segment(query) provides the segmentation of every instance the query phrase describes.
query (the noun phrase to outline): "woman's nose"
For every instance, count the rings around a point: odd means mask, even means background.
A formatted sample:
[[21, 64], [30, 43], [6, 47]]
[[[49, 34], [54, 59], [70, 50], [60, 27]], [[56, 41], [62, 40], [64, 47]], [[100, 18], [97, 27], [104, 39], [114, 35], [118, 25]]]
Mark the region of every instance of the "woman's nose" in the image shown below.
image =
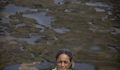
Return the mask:
[[64, 62], [62, 62], [61, 65], [64, 66]]

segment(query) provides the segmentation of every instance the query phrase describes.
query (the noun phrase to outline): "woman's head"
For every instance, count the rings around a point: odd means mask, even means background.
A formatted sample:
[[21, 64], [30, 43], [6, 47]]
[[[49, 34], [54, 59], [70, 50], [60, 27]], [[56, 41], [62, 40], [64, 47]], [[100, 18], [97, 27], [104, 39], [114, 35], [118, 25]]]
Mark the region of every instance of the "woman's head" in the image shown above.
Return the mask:
[[65, 49], [61, 49], [61, 51], [60, 49], [56, 55], [56, 59], [57, 69], [60, 70], [69, 70], [71, 67], [73, 60], [72, 54], [69, 50]]

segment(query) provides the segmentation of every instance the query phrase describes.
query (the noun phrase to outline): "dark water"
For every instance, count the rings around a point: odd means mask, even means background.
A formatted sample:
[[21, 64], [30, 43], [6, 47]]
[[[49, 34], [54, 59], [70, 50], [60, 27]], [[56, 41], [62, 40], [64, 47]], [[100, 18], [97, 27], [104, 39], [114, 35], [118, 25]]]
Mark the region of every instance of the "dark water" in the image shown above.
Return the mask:
[[4, 66], [6, 67], [2, 70], [20, 70], [17, 68], [19, 68], [21, 64], [17, 64], [16, 65], [12, 65]]

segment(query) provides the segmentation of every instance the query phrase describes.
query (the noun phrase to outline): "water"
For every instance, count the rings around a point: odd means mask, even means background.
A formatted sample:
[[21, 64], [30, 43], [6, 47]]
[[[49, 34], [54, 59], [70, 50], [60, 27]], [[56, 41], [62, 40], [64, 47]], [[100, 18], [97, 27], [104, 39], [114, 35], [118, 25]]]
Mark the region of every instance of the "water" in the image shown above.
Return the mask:
[[0, 0], [0, 2], [2, 2], [6, 3], [8, 1], [6, 0]]
[[98, 51], [102, 49], [101, 47], [97, 46], [93, 46], [89, 49], [92, 50]]
[[31, 57], [35, 58], [34, 57], [36, 56], [32, 53], [31, 52]]
[[110, 11], [108, 11], [108, 15], [112, 15], [112, 12]]
[[58, 33], [64, 33], [68, 31], [70, 31], [70, 29], [63, 27], [61, 28], [55, 28], [57, 29], [53, 28], [54, 32], [55, 31]]
[[105, 9], [95, 8], [96, 12], [105, 12]]
[[67, 9], [66, 8], [64, 12], [72, 12], [70, 11]]
[[7, 4], [9, 5], [5, 6], [5, 8], [2, 12], [1, 10], [1, 14], [4, 13], [8, 13], [12, 15], [15, 15], [17, 11], [19, 13], [20, 12], [27, 11], [25, 10], [37, 11], [37, 9], [32, 9], [25, 7], [17, 6], [13, 4]]
[[92, 3], [93, 2], [88, 2], [84, 4], [89, 6], [93, 6], [106, 7], [111, 7], [111, 6], [107, 4], [103, 4], [102, 2], [98, 2]]
[[5, 66], [3, 70], [20, 70], [17, 68], [19, 68], [21, 64], [17, 64], [15, 65], [11, 65]]
[[75, 63], [75, 69], [82, 70], [96, 70], [94, 66], [94, 65], [87, 63]]
[[106, 46], [110, 49], [112, 50], [110, 52], [114, 53], [118, 53], [118, 52], [115, 48], [111, 46]]
[[116, 34], [120, 34], [120, 28], [115, 28], [115, 32], [112, 32], [110, 33], [115, 35]]
[[41, 44], [39, 43], [35, 43], [34, 41], [42, 37], [46, 37], [43, 35], [37, 35], [35, 36], [31, 36], [31, 38], [18, 38], [19, 40], [23, 40], [27, 42], [29, 44]]
[[50, 62], [49, 62], [45, 60], [43, 60], [45, 61], [38, 65], [38, 64], [33, 65], [38, 69], [44, 69], [48, 68], [53, 65], [55, 64]]
[[27, 25], [23, 23], [19, 23], [21, 24], [17, 24], [16, 27], [21, 27]]
[[63, 1], [65, 0], [54, 0], [55, 5], [56, 4], [60, 4], [63, 5], [65, 3]]
[[88, 24], [94, 24], [92, 22], [88, 22]]
[[39, 12], [41, 13], [33, 14], [23, 14], [23, 17], [32, 18], [32, 19], [36, 19], [36, 20], [38, 23], [46, 26], [50, 24], [52, 20], [53, 17], [51, 16], [45, 16], [46, 14], [46, 12]]
[[0, 26], [1, 29], [0, 30], [4, 32], [0, 32], [0, 34], [4, 34], [9, 35], [11, 34], [9, 33], [5, 30], [7, 28], [3, 26]]
[[23, 48], [22, 44], [19, 43], [20, 49], [21, 51], [25, 51], [24, 46]]

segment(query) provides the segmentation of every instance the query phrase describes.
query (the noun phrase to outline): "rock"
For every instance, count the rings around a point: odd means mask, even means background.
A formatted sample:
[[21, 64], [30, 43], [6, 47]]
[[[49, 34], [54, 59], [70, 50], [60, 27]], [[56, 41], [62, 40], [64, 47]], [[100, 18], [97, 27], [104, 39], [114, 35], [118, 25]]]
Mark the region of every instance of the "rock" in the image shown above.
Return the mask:
[[32, 63], [22, 63], [20, 67], [19, 66], [19, 70], [39, 70], [37, 69], [36, 68], [34, 65], [34, 64], [38, 64], [39, 63], [40, 65], [40, 62], [36, 62], [38, 63], [34, 62]]
[[8, 13], [3, 13], [5, 14], [0, 14], [0, 17], [7, 18], [11, 15]]

